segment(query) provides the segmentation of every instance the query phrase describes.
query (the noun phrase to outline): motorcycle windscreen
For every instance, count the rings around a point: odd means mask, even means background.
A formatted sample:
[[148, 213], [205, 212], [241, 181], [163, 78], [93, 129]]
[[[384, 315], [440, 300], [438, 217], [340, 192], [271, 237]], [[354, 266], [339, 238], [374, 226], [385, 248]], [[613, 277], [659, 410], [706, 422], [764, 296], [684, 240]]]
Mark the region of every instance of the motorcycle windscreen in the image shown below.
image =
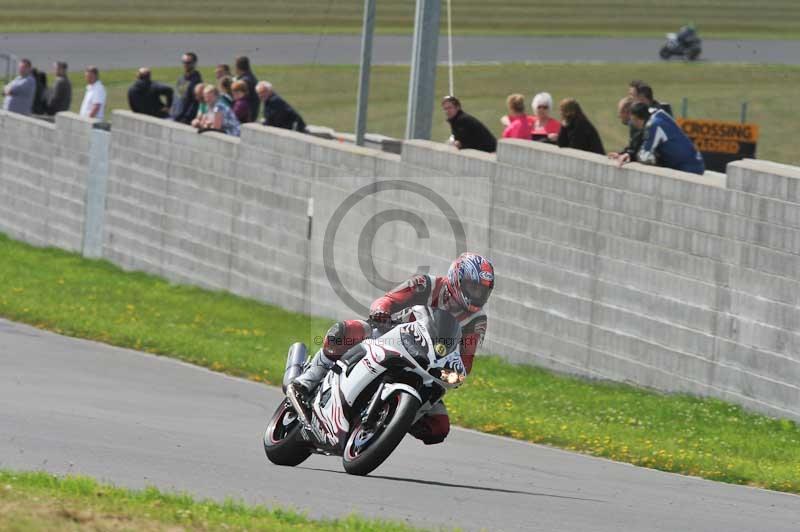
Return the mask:
[[434, 351], [437, 357], [442, 357], [453, 352], [460, 345], [461, 335], [461, 326], [455, 318], [447, 311], [440, 309], [430, 309], [430, 321], [428, 326], [428, 330], [434, 347]]

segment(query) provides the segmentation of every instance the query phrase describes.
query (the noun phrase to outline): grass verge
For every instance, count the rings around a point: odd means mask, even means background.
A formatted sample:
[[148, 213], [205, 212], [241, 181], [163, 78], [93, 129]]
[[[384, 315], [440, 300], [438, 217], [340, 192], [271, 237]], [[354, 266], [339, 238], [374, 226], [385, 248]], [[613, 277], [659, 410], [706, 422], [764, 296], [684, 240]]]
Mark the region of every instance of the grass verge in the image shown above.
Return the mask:
[[245, 531], [290, 530], [307, 531], [408, 531], [417, 530], [402, 524], [376, 520], [369, 520], [354, 516], [335, 520], [312, 520], [292, 511], [247, 505], [231, 501], [220, 503], [205, 500], [197, 501], [187, 495], [164, 494], [154, 488], [136, 491], [109, 486], [86, 477], [73, 477], [59, 478], [46, 473], [30, 472], [25, 473], [0, 470], [0, 531], [61, 532], [80, 530], [128, 530], [156, 532], [224, 530]]
[[[796, 22], [800, 16], [800, 6], [793, 0], [761, 0], [755, 10], [750, 3], [733, 0], [712, 1], [674, 0], [670, 2], [655, 0], [572, 0], [568, 2], [517, 0], [460, 0], [453, 3], [453, 28], [458, 34], [553, 35], [594, 35], [619, 37], [637, 35], [660, 37], [691, 21], [708, 37], [747, 38], [798, 38], [800, 34]], [[152, 32], [275, 33], [361, 33], [363, 0], [271, 0], [267, 5], [259, 0], [241, 0], [234, 6], [197, 0], [114, 0], [0, 0], [0, 31]], [[377, 4], [376, 29], [381, 33], [411, 33], [413, 26], [415, 0], [396, 0]], [[442, 7], [442, 31], [446, 30], [446, 9]]]
[[[721, 401], [655, 393], [623, 385], [593, 382], [557, 375], [536, 368], [508, 364], [495, 357], [478, 356], [474, 369], [466, 385], [448, 397], [447, 404], [455, 424], [667, 471], [689, 474], [721, 481], [800, 493], [800, 426], [791, 421], [768, 418]], [[275, 384], [281, 381], [287, 346], [297, 340], [309, 342], [327, 328], [329, 322], [292, 313], [267, 305], [227, 294], [171, 284], [159, 278], [139, 273], [126, 273], [105, 261], [90, 261], [60, 250], [35, 248], [0, 235], [0, 316], [71, 336], [87, 338], [177, 358], [216, 370]]]
[[[759, 124], [761, 131], [757, 153], [759, 158], [792, 164], [800, 163], [800, 155], [795, 147], [795, 115], [786, 111], [786, 101], [794, 101], [800, 81], [800, 67], [709, 64], [690, 64], [674, 62], [667, 64], [517, 64], [486, 66], [460, 66], [455, 68], [455, 88], [467, 111], [480, 119], [499, 137], [503, 131], [498, 118], [506, 112], [505, 101], [508, 94], [517, 92], [524, 94], [528, 107], [535, 92], [550, 91], [556, 103], [565, 97], [576, 97], [598, 130], [608, 151], [617, 151], [627, 144], [628, 129], [620, 124], [616, 114], [617, 101], [627, 93], [627, 83], [633, 79], [644, 79], [654, 86], [658, 100], [671, 102], [676, 113], [680, 113], [682, 97], [688, 97], [689, 117], [739, 121], [741, 101], [749, 102], [748, 121]], [[308, 123], [332, 127], [339, 131], [353, 131], [356, 111], [358, 66], [263, 66], [254, 68], [258, 78], [270, 80], [287, 100], [299, 110]], [[404, 136], [409, 70], [402, 66], [379, 66], [372, 69], [368, 131], [401, 138]], [[101, 72], [109, 97], [108, 109], [128, 108], [126, 92], [135, 75], [135, 69]], [[438, 106], [434, 111], [432, 139], [443, 141], [451, 134]], [[84, 82], [80, 71], [71, 74], [74, 90], [73, 111], [78, 112], [82, 98]], [[179, 75], [178, 68], [159, 68], [154, 70], [154, 78], [173, 84]], [[437, 94], [447, 94], [447, 72], [441, 68], [437, 80]], [[214, 79], [213, 67], [200, 69], [205, 80]]]

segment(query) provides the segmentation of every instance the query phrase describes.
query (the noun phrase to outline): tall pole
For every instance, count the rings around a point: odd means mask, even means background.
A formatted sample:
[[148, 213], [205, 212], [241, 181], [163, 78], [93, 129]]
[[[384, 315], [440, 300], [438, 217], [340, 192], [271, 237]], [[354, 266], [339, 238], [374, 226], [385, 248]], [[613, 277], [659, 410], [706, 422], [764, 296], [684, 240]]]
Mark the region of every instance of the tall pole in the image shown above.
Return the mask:
[[440, 0], [416, 0], [416, 6], [415, 25], [413, 39], [406, 134], [407, 139], [430, 139], [432, 126], [432, 115], [434, 103], [440, 17]]
[[357, 145], [363, 146], [365, 137], [369, 91], [370, 74], [375, 17], [375, 10], [376, 0], [365, 0], [361, 48], [361, 57], [357, 109], [355, 129]]

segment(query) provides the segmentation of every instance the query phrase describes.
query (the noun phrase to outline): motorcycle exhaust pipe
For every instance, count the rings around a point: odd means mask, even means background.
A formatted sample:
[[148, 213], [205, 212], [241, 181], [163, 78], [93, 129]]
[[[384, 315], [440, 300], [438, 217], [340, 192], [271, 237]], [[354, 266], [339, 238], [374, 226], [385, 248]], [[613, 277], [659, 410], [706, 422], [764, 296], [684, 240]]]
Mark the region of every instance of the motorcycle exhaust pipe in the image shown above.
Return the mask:
[[307, 357], [307, 349], [306, 345], [300, 342], [292, 344], [288, 352], [286, 365], [282, 383], [283, 392], [285, 393], [288, 385], [303, 372]]

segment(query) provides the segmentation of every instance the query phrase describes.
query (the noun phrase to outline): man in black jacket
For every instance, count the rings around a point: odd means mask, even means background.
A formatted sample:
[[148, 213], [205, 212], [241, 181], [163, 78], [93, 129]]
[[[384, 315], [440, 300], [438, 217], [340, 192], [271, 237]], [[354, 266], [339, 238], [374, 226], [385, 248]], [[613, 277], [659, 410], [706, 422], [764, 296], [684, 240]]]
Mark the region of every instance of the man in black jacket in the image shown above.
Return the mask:
[[476, 118], [466, 113], [462, 110], [460, 101], [454, 96], [446, 96], [442, 101], [442, 108], [445, 113], [447, 120], [450, 124], [455, 146], [460, 149], [473, 149], [491, 153], [496, 152], [497, 140], [485, 125]]
[[299, 113], [292, 108], [283, 98], [274, 91], [270, 82], [262, 81], [256, 85], [256, 91], [259, 99], [264, 105], [264, 118], [263, 125], [304, 132], [306, 129], [306, 125]]
[[55, 70], [55, 81], [52, 88], [48, 93], [47, 104], [47, 114], [54, 115], [59, 112], [65, 111], [69, 111], [71, 105], [72, 95], [71, 84], [67, 76], [67, 70], [68, 66], [66, 62], [59, 61], [54, 64]]
[[182, 61], [185, 73], [179, 77], [176, 86], [173, 103], [171, 107], [170, 115], [173, 120], [189, 125], [196, 116], [199, 103], [195, 98], [194, 93], [195, 87], [198, 83], [202, 83], [202, 77], [196, 69], [197, 60], [197, 55], [192, 52], [188, 52], [182, 55]]
[[32, 110], [32, 114], [37, 115], [47, 115], [47, 78], [46, 73], [35, 68], [32, 69], [32, 74], [36, 83], [36, 86]]
[[151, 81], [151, 70], [143, 67], [138, 70], [137, 78], [128, 91], [128, 99], [130, 107], [133, 112], [139, 113], [161, 118], [165, 118], [169, 116], [169, 111], [173, 102], [173, 89], [163, 84]]

